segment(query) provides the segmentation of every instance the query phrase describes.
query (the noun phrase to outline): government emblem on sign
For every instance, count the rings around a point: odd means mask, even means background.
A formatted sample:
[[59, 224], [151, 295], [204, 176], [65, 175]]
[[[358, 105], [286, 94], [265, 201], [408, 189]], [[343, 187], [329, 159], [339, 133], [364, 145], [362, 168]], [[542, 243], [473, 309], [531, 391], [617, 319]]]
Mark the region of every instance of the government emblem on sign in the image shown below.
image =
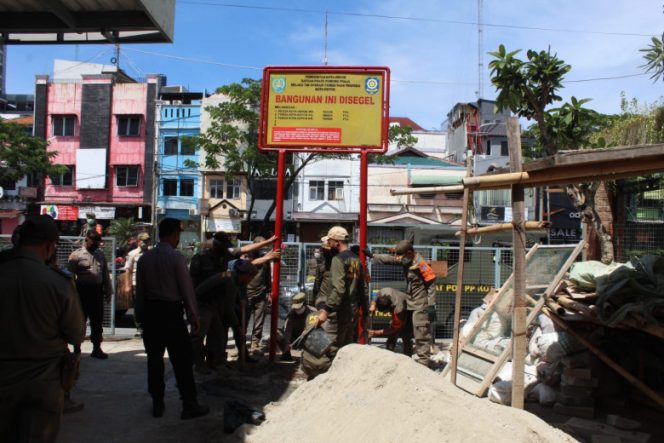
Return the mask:
[[380, 82], [378, 78], [376, 77], [368, 77], [365, 81], [365, 91], [369, 94], [376, 94], [379, 90]]
[[286, 87], [286, 78], [284, 77], [273, 77], [271, 80], [271, 85], [272, 89], [275, 93], [279, 93], [284, 92], [284, 91]]

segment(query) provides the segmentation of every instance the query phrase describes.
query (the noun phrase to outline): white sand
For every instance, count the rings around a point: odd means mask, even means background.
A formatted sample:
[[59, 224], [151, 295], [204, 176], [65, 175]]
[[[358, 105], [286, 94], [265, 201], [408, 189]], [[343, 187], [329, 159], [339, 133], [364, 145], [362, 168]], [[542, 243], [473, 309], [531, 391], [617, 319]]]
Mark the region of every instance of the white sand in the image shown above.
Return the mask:
[[345, 443], [398, 442], [575, 442], [573, 438], [549, 425], [530, 413], [491, 403], [485, 399], [479, 399], [456, 388], [437, 374], [421, 366], [405, 356], [369, 346], [349, 345], [340, 350], [329, 372], [300, 387], [283, 403], [266, 409], [267, 420], [247, 436], [250, 443], [270, 442], [340, 442]]

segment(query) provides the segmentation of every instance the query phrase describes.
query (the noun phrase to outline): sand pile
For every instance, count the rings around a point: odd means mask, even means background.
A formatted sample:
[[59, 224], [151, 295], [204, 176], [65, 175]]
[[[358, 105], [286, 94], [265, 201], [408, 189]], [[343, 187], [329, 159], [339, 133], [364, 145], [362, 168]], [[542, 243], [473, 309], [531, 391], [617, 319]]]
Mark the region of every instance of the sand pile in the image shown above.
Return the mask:
[[350, 345], [341, 349], [329, 372], [300, 387], [282, 404], [266, 409], [267, 421], [250, 433], [247, 440], [252, 443], [273, 442], [411, 442], [574, 442], [573, 438], [547, 424], [532, 414], [491, 403], [485, 399], [478, 399], [453, 386], [439, 375], [421, 366], [404, 356], [370, 346]]

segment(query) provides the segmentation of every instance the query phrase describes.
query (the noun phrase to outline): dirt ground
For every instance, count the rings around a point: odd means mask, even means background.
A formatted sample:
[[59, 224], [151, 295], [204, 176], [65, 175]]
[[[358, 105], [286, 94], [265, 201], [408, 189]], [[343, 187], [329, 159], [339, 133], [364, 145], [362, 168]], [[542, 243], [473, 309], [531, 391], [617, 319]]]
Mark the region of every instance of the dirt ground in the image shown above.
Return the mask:
[[247, 365], [245, 372], [239, 372], [235, 362], [231, 362], [228, 369], [219, 374], [195, 375], [199, 393], [199, 402], [210, 406], [211, 412], [205, 417], [189, 420], [180, 420], [181, 407], [171, 365], [166, 361], [166, 411], [162, 418], [153, 418], [151, 414], [151, 399], [147, 391], [147, 360], [141, 339], [130, 337], [103, 342], [103, 350], [109, 354], [109, 360], [98, 360], [90, 357], [91, 345], [86, 341], [83, 346], [80, 378], [72, 394], [73, 399], [85, 404], [83, 411], [64, 415], [58, 442], [63, 443], [93, 442], [98, 443], [122, 442], [126, 443], [167, 442], [230, 442], [239, 440], [223, 431], [223, 405], [226, 400], [239, 400], [260, 410], [271, 402], [282, 401], [305, 381], [305, 375], [298, 370], [298, 363], [279, 363], [271, 364], [264, 358], [257, 363]]

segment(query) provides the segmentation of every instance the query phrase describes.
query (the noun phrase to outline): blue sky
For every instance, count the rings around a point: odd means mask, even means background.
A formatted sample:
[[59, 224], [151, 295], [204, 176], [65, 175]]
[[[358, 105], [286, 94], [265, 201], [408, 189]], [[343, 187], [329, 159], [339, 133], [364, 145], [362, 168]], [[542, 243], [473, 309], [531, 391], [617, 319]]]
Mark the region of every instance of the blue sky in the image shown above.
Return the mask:
[[[259, 78], [265, 65], [321, 65], [324, 57], [324, 11], [328, 10], [327, 62], [331, 65], [373, 65], [390, 67], [393, 77], [390, 115], [408, 116], [426, 128], [438, 128], [455, 102], [475, 100], [478, 87], [478, 37], [476, 0], [333, 1], [203, 0], [177, 0], [174, 44], [128, 45], [122, 47], [121, 66], [132, 75], [141, 76], [147, 73], [165, 73], [169, 84], [183, 84], [193, 91], [212, 90], [221, 85], [241, 80], [245, 77]], [[638, 74], [642, 59], [638, 50], [650, 42], [648, 35], [660, 35], [664, 30], [664, 0], [484, 0], [483, 16], [484, 28], [484, 98], [495, 98], [495, 92], [490, 84], [488, 66], [491, 57], [485, 52], [494, 51], [502, 42], [509, 49], [551, 49], [573, 67], [562, 93], [562, 97], [593, 98], [588, 106], [605, 113], [619, 112], [620, 91], [643, 102], [653, 102], [664, 96], [664, 81], [654, 84], [646, 74], [619, 79], [576, 82], [571, 81]], [[108, 64], [112, 56], [113, 46], [11, 46], [8, 51], [7, 86], [8, 93], [33, 93], [35, 74], [52, 74], [54, 58], [86, 60]], [[523, 26], [567, 31], [522, 29]], [[414, 19], [390, 18], [376, 16], [407, 17]]]

